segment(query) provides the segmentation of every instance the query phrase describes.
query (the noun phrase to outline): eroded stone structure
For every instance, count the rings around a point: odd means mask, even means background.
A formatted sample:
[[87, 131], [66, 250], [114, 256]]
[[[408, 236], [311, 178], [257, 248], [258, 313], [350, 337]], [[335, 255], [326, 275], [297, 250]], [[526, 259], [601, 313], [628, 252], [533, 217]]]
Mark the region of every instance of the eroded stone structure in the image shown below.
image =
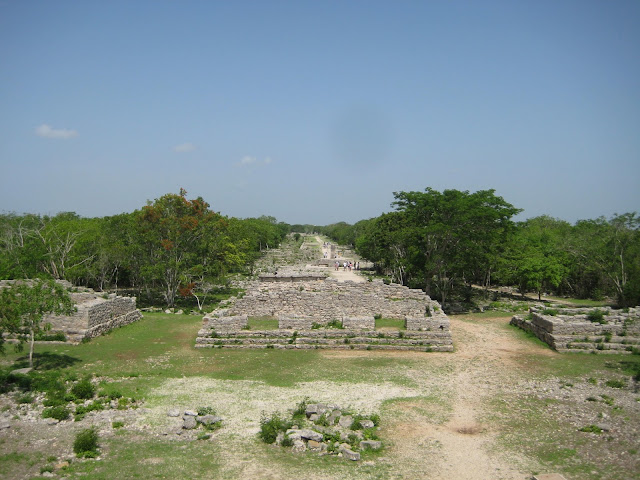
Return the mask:
[[[142, 314], [136, 307], [136, 298], [119, 296], [115, 294], [100, 294], [89, 288], [79, 287], [74, 287], [67, 281], [57, 281], [69, 290], [70, 296], [76, 307], [76, 312], [70, 316], [48, 315], [44, 317], [42, 323], [51, 325], [51, 333], [61, 332], [66, 336], [68, 341], [76, 343], [81, 341], [85, 338], [91, 338], [101, 335], [114, 328], [134, 322], [142, 318]], [[15, 281], [4, 280], [0, 282], [0, 287], [10, 287]]]
[[[339, 348], [394, 349], [440, 351], [453, 351], [449, 321], [438, 303], [421, 291], [394, 284], [387, 285], [380, 281], [357, 283], [349, 281], [341, 282], [331, 278], [308, 281], [288, 281], [281, 276], [279, 282], [259, 281], [250, 286], [243, 297], [233, 301], [203, 318], [203, 326], [196, 341], [196, 347], [223, 346], [227, 347], [282, 348]], [[269, 317], [278, 319], [278, 330], [249, 330], [248, 317]], [[404, 320], [405, 330], [385, 331], [375, 329], [375, 318], [388, 318]]]
[[608, 353], [630, 353], [635, 348], [640, 348], [640, 307], [632, 308], [625, 310], [616, 310], [606, 307], [596, 309], [590, 308], [555, 308], [531, 307], [528, 316], [517, 315], [513, 317], [510, 323], [532, 333], [557, 351], [564, 352], [586, 351]]

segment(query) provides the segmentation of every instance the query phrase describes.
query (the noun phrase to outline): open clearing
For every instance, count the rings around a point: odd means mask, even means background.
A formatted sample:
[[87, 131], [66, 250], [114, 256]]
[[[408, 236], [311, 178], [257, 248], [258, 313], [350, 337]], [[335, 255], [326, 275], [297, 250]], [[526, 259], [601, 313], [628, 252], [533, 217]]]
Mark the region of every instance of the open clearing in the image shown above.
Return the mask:
[[[95, 423], [100, 429], [101, 457], [97, 460], [73, 460], [69, 466], [55, 472], [59, 478], [229, 478], [283, 479], [301, 477], [313, 479], [528, 479], [534, 473], [561, 472], [569, 479], [610, 479], [639, 478], [640, 397], [626, 368], [640, 360], [637, 356], [558, 354], [508, 324], [509, 316], [485, 315], [450, 317], [456, 352], [450, 353], [389, 352], [313, 350], [309, 351], [196, 349], [192, 346], [201, 319], [184, 315], [147, 314], [143, 320], [86, 344], [38, 346], [39, 359], [51, 358], [68, 363], [67, 370], [82, 374], [91, 372], [101, 379], [103, 388], [117, 389], [125, 395], [145, 399], [141, 409], [129, 411], [108, 410], [90, 414], [79, 422], [67, 421], [51, 426], [24, 406], [17, 410], [6, 397], [2, 399], [3, 415], [12, 426], [0, 432], [0, 477], [9, 479], [38, 478], [42, 466], [72, 457], [74, 433]], [[297, 454], [259, 442], [257, 435], [261, 414], [292, 409], [304, 398], [345, 405], [363, 413], [380, 413], [383, 452], [366, 454], [360, 463], [311, 453]], [[224, 418], [223, 427], [207, 440], [197, 440], [194, 432], [176, 435], [182, 420], [166, 416], [168, 408], [194, 409], [210, 405]], [[604, 383], [611, 378], [625, 380], [626, 388], [609, 388]], [[592, 424], [607, 428], [600, 434], [577, 431]], [[124, 428], [112, 429], [113, 418], [124, 420]], [[20, 357], [10, 353], [2, 362], [11, 363]]]

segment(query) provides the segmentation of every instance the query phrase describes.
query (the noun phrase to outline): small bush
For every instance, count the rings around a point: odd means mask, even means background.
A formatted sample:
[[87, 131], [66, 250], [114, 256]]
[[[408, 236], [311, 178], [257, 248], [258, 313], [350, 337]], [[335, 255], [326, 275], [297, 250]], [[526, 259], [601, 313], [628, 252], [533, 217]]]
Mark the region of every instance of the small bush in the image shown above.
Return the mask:
[[381, 439], [378, 436], [375, 428], [367, 428], [369, 429], [364, 429], [362, 432], [365, 440], [377, 440]]
[[306, 418], [306, 412], [307, 406], [310, 402], [309, 397], [305, 397], [303, 400], [298, 403], [294, 411], [293, 412], [293, 416], [297, 416], [304, 415]]
[[118, 429], [124, 427], [124, 422], [122, 421], [113, 421], [112, 424], [112, 428], [114, 429]]
[[600, 434], [601, 432], [602, 434], [602, 429], [599, 427], [595, 425], [591, 425], [580, 428], [579, 431], [583, 432]]
[[603, 394], [604, 395], [600, 395], [603, 400], [604, 403], [610, 406], [614, 404], [614, 399], [611, 397], [607, 395]]
[[33, 395], [29, 393], [22, 395], [17, 399], [17, 402], [20, 404], [29, 404], [33, 403], [34, 399]]
[[290, 436], [286, 436], [282, 439], [281, 444], [281, 446], [286, 447], [292, 447], [294, 442], [292, 438]]
[[326, 328], [331, 328], [342, 329], [344, 328], [342, 323], [343, 322], [337, 319], [332, 319], [331, 321], [327, 323]]
[[380, 416], [377, 414], [373, 414], [369, 416], [369, 419], [373, 422], [375, 427], [379, 426], [380, 422]]
[[68, 419], [70, 416], [70, 411], [66, 406], [62, 405], [45, 408], [42, 414], [42, 418], [53, 418], [60, 421]]
[[95, 458], [98, 454], [98, 435], [95, 428], [88, 429], [85, 429], [78, 433], [74, 441], [73, 446], [74, 453], [79, 457], [90, 458]]
[[604, 318], [604, 313], [602, 310], [596, 309], [588, 313], [587, 318], [590, 322], [594, 323], [605, 324], [607, 323], [605, 319]]
[[260, 421], [260, 427], [259, 438], [267, 444], [272, 444], [276, 441], [279, 431], [285, 432], [290, 427], [290, 423], [282, 419], [278, 413], [273, 413], [270, 418], [263, 415]]
[[207, 406], [205, 407], [200, 407], [197, 409], [197, 413], [199, 416], [212, 415], [216, 415], [216, 410], [212, 407]]
[[556, 309], [545, 308], [542, 312], [543, 315], [555, 316], [558, 314], [558, 310]]
[[316, 425], [323, 426], [329, 426], [329, 422], [326, 413], [324, 413], [314, 422]]
[[611, 388], [616, 388], [620, 389], [626, 387], [626, 382], [622, 380], [613, 379], [615, 380], [610, 380], [606, 381], [605, 385]]
[[71, 393], [80, 399], [92, 399], [95, 393], [95, 388], [92, 384], [89, 378], [85, 378], [79, 382], [74, 385], [71, 389]]

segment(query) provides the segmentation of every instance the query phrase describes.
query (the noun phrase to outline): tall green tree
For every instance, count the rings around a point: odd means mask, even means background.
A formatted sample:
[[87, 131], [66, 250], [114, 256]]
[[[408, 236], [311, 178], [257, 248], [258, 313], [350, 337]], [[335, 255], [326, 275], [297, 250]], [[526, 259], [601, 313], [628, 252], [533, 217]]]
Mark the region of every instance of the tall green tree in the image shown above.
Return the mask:
[[569, 263], [565, 250], [567, 237], [570, 233], [571, 226], [566, 222], [546, 216], [541, 216], [520, 223], [504, 255], [505, 261], [501, 264], [509, 270], [507, 281], [517, 284], [521, 292], [536, 291], [540, 300], [543, 290], [557, 290], [567, 278]]
[[407, 251], [409, 278], [421, 285], [430, 296], [435, 291], [444, 305], [454, 285], [459, 282], [468, 284], [488, 277], [490, 271], [495, 268], [507, 236], [513, 231], [514, 225], [511, 218], [521, 211], [496, 195], [494, 190], [485, 190], [471, 193], [467, 191], [445, 190], [441, 193], [428, 187], [424, 192], [394, 192], [395, 200], [392, 204], [400, 216], [400, 234]]

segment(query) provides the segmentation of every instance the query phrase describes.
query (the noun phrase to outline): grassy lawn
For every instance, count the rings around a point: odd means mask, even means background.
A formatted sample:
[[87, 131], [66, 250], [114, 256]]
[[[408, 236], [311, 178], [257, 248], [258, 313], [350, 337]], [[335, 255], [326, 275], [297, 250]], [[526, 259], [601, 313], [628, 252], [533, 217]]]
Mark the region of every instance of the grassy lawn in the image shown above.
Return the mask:
[[[179, 405], [210, 405], [240, 412], [239, 425], [257, 425], [263, 403], [283, 411], [294, 406], [306, 392], [325, 398], [334, 395], [365, 402], [369, 395], [382, 392], [386, 395], [378, 405], [384, 427], [427, 421], [435, 425], [445, 425], [452, 415], [449, 381], [474, 360], [459, 360], [452, 354], [363, 352], [315, 350], [243, 349], [198, 349], [193, 346], [202, 319], [196, 316], [149, 313], [140, 321], [80, 345], [36, 344], [36, 369], [57, 369], [80, 377], [89, 373], [100, 378], [100, 389], [144, 400], [143, 408], [158, 413], [160, 421], [166, 420], [166, 408], [179, 398]], [[123, 478], [241, 478], [267, 474], [274, 478], [311, 475], [315, 478], [401, 478], [396, 458], [389, 452], [381, 454], [387, 460], [360, 463], [336, 462], [336, 458], [295, 454], [260, 443], [253, 432], [246, 437], [224, 427], [214, 441], [151, 436], [143, 430], [125, 428], [101, 439], [102, 460], [74, 460], [66, 473], [92, 479]], [[598, 450], [595, 442], [607, 438], [576, 433], [576, 428], [546, 413], [560, 405], [560, 400], [516, 396], [507, 390], [488, 399], [485, 422], [496, 432], [501, 448], [524, 452], [541, 464], [565, 473], [568, 478], [613, 478], [603, 473], [608, 469], [623, 476], [627, 473], [584, 453]], [[544, 381], [557, 378], [564, 383], [586, 384], [588, 377], [600, 387], [610, 378], [627, 378], [640, 367], [640, 355], [623, 356], [555, 353], [533, 336], [507, 324], [508, 314], [490, 312], [457, 317], [475, 328], [496, 329], [515, 346], [526, 346], [509, 367], [520, 380]], [[10, 476], [12, 472], [29, 471], [34, 476], [46, 464], [51, 453], [47, 443], [13, 442], [0, 438], [0, 476]], [[6, 356], [0, 357], [0, 364], [17, 368], [26, 365], [25, 352], [16, 353], [8, 346]], [[277, 318], [249, 318], [251, 330], [277, 329]], [[383, 318], [376, 320], [376, 328], [404, 330], [404, 320]], [[598, 403], [611, 416], [618, 414], [615, 406]], [[70, 423], [70, 428], [82, 428], [85, 421]], [[625, 411], [632, 422], [639, 418]], [[70, 444], [69, 437], [55, 441]], [[232, 401], [247, 406], [244, 411]]]
[[267, 316], [262, 317], [248, 317], [248, 325], [250, 330], [277, 330], [279, 325], [277, 317]]
[[380, 318], [375, 320], [375, 329], [389, 329], [402, 330], [406, 330], [405, 322], [404, 319], [384, 318]]

